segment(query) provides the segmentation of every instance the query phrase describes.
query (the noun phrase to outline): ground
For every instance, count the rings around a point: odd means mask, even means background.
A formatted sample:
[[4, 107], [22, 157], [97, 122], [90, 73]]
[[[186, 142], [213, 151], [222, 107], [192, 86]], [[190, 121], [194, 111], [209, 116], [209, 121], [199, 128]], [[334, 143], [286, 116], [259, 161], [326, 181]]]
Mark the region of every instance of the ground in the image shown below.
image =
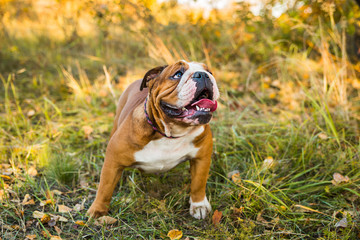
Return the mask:
[[[0, 3], [1, 30], [0, 69], [0, 239], [13, 239], [168, 239], [169, 230], [179, 229], [184, 239], [360, 239], [360, 199], [359, 112], [360, 66], [348, 50], [353, 34], [354, 15], [358, 7], [353, 3], [334, 1], [335, 9], [327, 3], [314, 3], [310, 16], [306, 4], [294, 12], [288, 11], [276, 19], [267, 15], [255, 16], [241, 3], [226, 12], [212, 12], [209, 19], [200, 18], [195, 10], [185, 10], [171, 2], [159, 3], [152, 1], [135, 2], [128, 0], [125, 8], [109, 7], [86, 1], [79, 1], [80, 6], [60, 1], [49, 6], [54, 14], [38, 11], [42, 5], [18, 5], [18, 0]], [[126, 170], [114, 194], [108, 219], [104, 223], [91, 221], [85, 214], [94, 199], [118, 98], [129, 83], [142, 77], [150, 68], [177, 60], [184, 59], [203, 62], [210, 66], [220, 88], [219, 106], [210, 124], [214, 139], [214, 151], [206, 193], [214, 211], [206, 220], [196, 220], [189, 215], [189, 163], [184, 163], [164, 174], [143, 174], [136, 170]], [[170, 16], [176, 16], [177, 22], [172, 22]], [[134, 11], [138, 7], [147, 11]]]

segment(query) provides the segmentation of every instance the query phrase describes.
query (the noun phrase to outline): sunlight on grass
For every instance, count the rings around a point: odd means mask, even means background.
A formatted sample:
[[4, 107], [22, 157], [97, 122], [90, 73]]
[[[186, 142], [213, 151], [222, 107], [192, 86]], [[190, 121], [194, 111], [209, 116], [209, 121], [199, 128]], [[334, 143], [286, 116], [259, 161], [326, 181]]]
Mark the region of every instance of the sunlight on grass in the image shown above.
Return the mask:
[[[184, 238], [195, 239], [354, 239], [359, 237], [360, 166], [359, 155], [360, 88], [359, 39], [359, 6], [353, 1], [294, 1], [294, 5], [276, 19], [270, 10], [281, 1], [265, 1], [258, 15], [254, 15], [248, 2], [233, 3], [230, 8], [211, 10], [206, 17], [201, 10], [188, 8], [173, 1], [134, 0], [118, 1], [12, 1], [0, 1], [0, 212], [0, 236], [4, 239], [25, 239], [27, 235], [44, 238], [44, 232], [67, 239], [79, 239], [85, 237], [113, 239], [165, 239], [171, 229], [181, 229]], [[210, 218], [203, 221], [192, 219], [188, 213], [188, 198], [190, 179], [188, 164], [183, 164], [169, 172], [159, 175], [142, 174], [136, 170], [126, 170], [114, 195], [110, 215], [119, 221], [111, 226], [95, 226], [84, 214], [94, 198], [118, 97], [131, 82], [142, 78], [147, 69], [173, 62], [179, 59], [203, 62], [210, 67], [220, 87], [221, 95], [217, 111], [211, 124], [214, 141], [214, 153], [207, 189], [208, 197], [214, 210], [222, 213], [221, 219], [215, 227]], [[45, 212], [54, 221], [46, 222], [33, 218], [33, 211]], [[58, 213], [58, 205], [65, 205], [72, 209], [70, 213]], [[334, 182], [334, 175], [344, 177], [342, 182]], [[69, 221], [63, 222], [52, 215], [60, 215]]]

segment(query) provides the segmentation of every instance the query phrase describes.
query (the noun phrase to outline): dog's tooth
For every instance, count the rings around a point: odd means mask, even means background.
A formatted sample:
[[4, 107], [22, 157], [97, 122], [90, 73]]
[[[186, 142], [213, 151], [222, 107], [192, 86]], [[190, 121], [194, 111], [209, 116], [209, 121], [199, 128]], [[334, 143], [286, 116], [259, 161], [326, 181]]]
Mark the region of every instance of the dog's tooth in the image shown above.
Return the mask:
[[196, 105], [196, 110], [199, 111], [200, 109], [198, 105]]
[[188, 110], [184, 107], [183, 106], [182, 111], [186, 111]]

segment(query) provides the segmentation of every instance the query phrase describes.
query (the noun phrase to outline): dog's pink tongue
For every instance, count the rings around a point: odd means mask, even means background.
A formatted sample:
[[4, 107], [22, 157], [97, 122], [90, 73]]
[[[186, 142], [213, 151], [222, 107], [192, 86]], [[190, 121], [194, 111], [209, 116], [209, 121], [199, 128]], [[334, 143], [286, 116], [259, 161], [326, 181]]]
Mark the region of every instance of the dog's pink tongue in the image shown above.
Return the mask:
[[191, 105], [191, 106], [195, 106], [196, 105], [201, 108], [210, 108], [211, 113], [212, 112], [216, 110], [217, 108], [217, 101], [213, 101], [209, 99], [202, 99], [192, 104]]

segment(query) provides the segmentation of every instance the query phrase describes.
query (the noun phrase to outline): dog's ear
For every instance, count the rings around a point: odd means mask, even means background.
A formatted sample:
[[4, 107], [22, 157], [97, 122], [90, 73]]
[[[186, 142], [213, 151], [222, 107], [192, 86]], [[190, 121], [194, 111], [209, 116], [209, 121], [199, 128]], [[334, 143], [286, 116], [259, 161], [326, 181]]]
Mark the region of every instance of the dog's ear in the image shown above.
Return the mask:
[[165, 66], [160, 66], [152, 69], [148, 71], [145, 75], [143, 79], [140, 87], [140, 91], [147, 87], [147, 84], [150, 80], [155, 78], [160, 75], [160, 73], [169, 65], [163, 65]]

